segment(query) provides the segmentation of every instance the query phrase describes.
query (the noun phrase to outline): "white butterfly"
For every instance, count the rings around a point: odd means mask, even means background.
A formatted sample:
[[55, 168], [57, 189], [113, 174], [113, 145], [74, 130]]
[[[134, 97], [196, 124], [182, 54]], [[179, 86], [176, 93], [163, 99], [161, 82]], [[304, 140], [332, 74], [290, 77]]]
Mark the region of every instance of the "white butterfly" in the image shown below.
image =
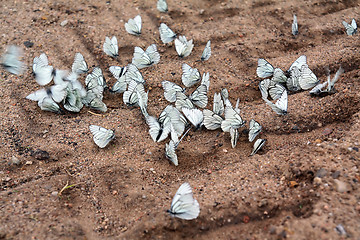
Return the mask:
[[258, 66], [256, 71], [258, 76], [261, 78], [264, 78], [272, 76], [274, 72], [274, 67], [266, 60], [262, 58], [259, 58], [258, 61]]
[[175, 107], [179, 110], [181, 110], [183, 107], [191, 109], [194, 108], [194, 105], [190, 99], [182, 92], [176, 92], [176, 96]]
[[198, 201], [193, 198], [192, 190], [189, 184], [187, 183], [183, 183], [179, 188], [176, 193], [173, 199], [171, 205], [171, 209], [167, 210], [170, 214], [172, 216], [187, 220], [191, 220], [197, 218], [200, 212], [200, 209]]
[[196, 130], [202, 126], [204, 118], [203, 112], [201, 110], [193, 108], [194, 109], [182, 108], [182, 111], [187, 119], [192, 123]]
[[266, 139], [257, 139], [254, 144], [253, 150], [250, 155], [251, 156], [255, 154], [262, 148], [266, 141]]
[[145, 117], [147, 123], [149, 127], [149, 133], [154, 142], [160, 142], [167, 138], [171, 130], [171, 122], [169, 118], [166, 118], [161, 122], [153, 116], [148, 115], [148, 116]]
[[85, 84], [88, 91], [97, 87], [101, 87], [103, 89], [107, 87], [107, 85], [103, 75], [102, 71], [100, 67], [95, 67], [91, 73], [87, 75], [85, 79]]
[[164, 13], [168, 11], [168, 6], [166, 0], [158, 0], [157, 4], [157, 8], [159, 11]]
[[225, 111], [225, 120], [221, 122], [221, 127], [224, 132], [229, 132], [231, 127], [235, 129], [236, 129], [243, 126], [246, 122], [242, 119], [238, 112], [234, 110], [232, 106], [228, 104], [226, 104]]
[[231, 142], [232, 148], [235, 148], [236, 147], [239, 136], [238, 128], [235, 128], [231, 127], [230, 130]]
[[164, 96], [167, 101], [171, 102], [175, 102], [176, 100], [176, 92], [180, 92], [184, 93], [185, 91], [185, 89], [184, 89], [178, 85], [172, 82], [168, 81], [162, 81], [162, 86], [164, 90]]
[[222, 88], [220, 93], [222, 97], [224, 102], [226, 102], [227, 99], [228, 101], [229, 95], [228, 90], [226, 88]]
[[28, 95], [26, 98], [27, 99], [34, 101], [40, 101], [45, 98], [47, 97], [50, 98], [57, 103], [62, 101], [65, 98], [66, 94], [66, 89], [65, 91], [66, 86], [62, 85], [53, 85], [53, 86], [46, 88], [41, 89], [34, 92]]
[[180, 111], [171, 105], [168, 105], [159, 116], [159, 122], [165, 122], [165, 120], [167, 117], [170, 121], [172, 125], [173, 129], [177, 134], [179, 137], [184, 132], [186, 124], [187, 124], [186, 118], [180, 113]]
[[214, 95], [213, 112], [218, 115], [220, 116], [221, 115], [224, 113], [224, 104], [222, 98], [221, 100], [221, 95], [219, 93], [215, 93]]
[[204, 121], [203, 122], [206, 129], [211, 130], [215, 130], [221, 127], [221, 124], [223, 120], [223, 118], [214, 112], [210, 110], [206, 109], [204, 109], [203, 112], [204, 117]]
[[128, 90], [124, 92], [123, 97], [123, 102], [128, 106], [139, 106], [139, 102], [137, 90], [139, 92], [143, 99], [142, 101], [145, 102], [147, 102], [148, 93], [145, 92], [144, 85], [135, 81], [131, 81], [129, 85], [128, 86]]
[[273, 85], [270, 85], [269, 90], [270, 91], [268, 91], [272, 99], [275, 100], [279, 99], [282, 95], [283, 91], [286, 91], [285, 87], [283, 87], [283, 85], [277, 83]]
[[209, 73], [203, 73], [201, 84], [201, 85], [205, 85], [207, 87], [207, 91], [209, 91], [210, 82], [209, 78], [209, 76], [210, 78]]
[[342, 23], [346, 29], [347, 35], [353, 35], [357, 33], [357, 25], [355, 21], [355, 19], [352, 19], [351, 25], [344, 21]]
[[35, 57], [33, 61], [33, 73], [35, 76], [36, 82], [40, 85], [45, 85], [49, 83], [52, 79], [55, 73], [53, 67], [48, 65], [48, 59], [45, 53], [44, 53], [39, 56], [40, 57]]
[[63, 112], [62, 110], [56, 102], [50, 97], [46, 97], [38, 101], [38, 106], [39, 106], [41, 110], [46, 111], [54, 112], [60, 114], [64, 113]]
[[205, 108], [208, 102], [207, 91], [207, 86], [202, 84], [197, 88], [195, 89], [193, 93], [189, 96], [189, 98], [192, 102], [194, 104], [201, 108]]
[[160, 60], [160, 55], [158, 52], [155, 44], [151, 44], [145, 51], [139, 47], [135, 47], [132, 63], [133, 64], [139, 69], [152, 66], [152, 65], [157, 64]]
[[288, 96], [286, 89], [282, 94], [280, 98], [277, 100], [275, 104], [268, 100], [269, 99], [264, 99], [264, 100], [273, 110], [274, 111], [279, 115], [285, 115], [287, 114]]
[[125, 92], [127, 88], [127, 83], [125, 78], [125, 74], [127, 70], [127, 67], [112, 66], [111, 65], [109, 69], [112, 74], [117, 80], [113, 86], [111, 90], [112, 92], [121, 93]]
[[209, 40], [206, 45], [204, 50], [203, 51], [201, 58], [201, 61], [206, 61], [210, 58], [211, 54], [211, 41]]
[[300, 91], [301, 89], [300, 85], [299, 84], [299, 78], [301, 77], [301, 73], [300, 69], [296, 66], [293, 66], [290, 71], [290, 76], [287, 80], [286, 85], [288, 90], [293, 91]]
[[133, 19], [129, 19], [127, 23], [125, 23], [125, 28], [127, 32], [133, 35], [140, 35], [141, 33], [142, 20], [140, 15], [138, 15]]
[[[334, 85], [338, 80], [341, 74], [344, 73], [344, 70], [341, 66], [336, 73], [333, 79], [334, 80], [331, 80], [330, 71], [327, 67], [326, 69], [327, 81], [323, 83], [321, 83], [317, 85], [310, 91], [310, 95], [317, 95], [321, 96], [330, 94], [335, 93]], [[327, 86], [327, 87], [325, 90], [324, 88]]]
[[271, 79], [272, 82], [277, 83], [285, 83], [287, 82], [287, 78], [283, 71], [279, 68], [275, 68], [274, 71], [273, 75]]
[[93, 139], [96, 144], [97, 145], [101, 148], [102, 148], [106, 147], [111, 140], [115, 138], [115, 134], [113, 130], [109, 130], [105, 128], [98, 126], [94, 125], [90, 125], [89, 128], [91, 132], [93, 135]]
[[293, 16], [292, 31], [292, 33], [295, 37], [298, 33], [298, 27], [297, 18], [295, 14]]
[[11, 73], [16, 75], [20, 75], [23, 73], [24, 69], [25, 66], [23, 62], [18, 59], [21, 58], [22, 54], [21, 48], [14, 45], [9, 45], [11, 46], [8, 46], [6, 51], [3, 55], [1, 61], [1, 66], [7, 71]]
[[302, 65], [307, 64], [307, 57], [305, 55], [301, 55], [290, 67], [288, 70], [288, 72], [292, 72], [291, 71], [294, 67], [298, 67], [296, 68], [301, 69]]
[[172, 42], [176, 37], [176, 35], [166, 24], [162, 23], [161, 22], [159, 29], [160, 36], [161, 40], [164, 44]]
[[250, 120], [249, 135], [249, 141], [252, 142], [261, 131], [262, 130], [262, 126], [256, 121], [253, 119]]
[[128, 84], [132, 81], [136, 81], [138, 83], [145, 83], [145, 81], [141, 73], [135, 65], [131, 64], [130, 63], [127, 67], [127, 71], [125, 73], [125, 80]]
[[103, 45], [103, 49], [106, 54], [110, 56], [115, 58], [118, 57], [118, 42], [116, 37], [114, 35], [111, 39], [111, 41], [109, 37], [106, 37], [105, 42]]
[[199, 72], [198, 69], [194, 68], [192, 68], [187, 64], [185, 62], [182, 66], [182, 72], [183, 70], [182, 77], [182, 82], [186, 87], [190, 87], [197, 83], [201, 80], [201, 77]]
[[301, 67], [301, 74], [298, 80], [299, 84], [299, 85], [303, 90], [307, 90], [314, 87], [315, 86], [319, 83], [319, 81], [316, 76], [311, 70], [306, 63]]
[[[67, 91], [66, 96], [63, 101], [63, 105], [66, 110], [73, 112], [80, 112], [83, 106], [82, 99], [84, 96], [83, 92], [85, 89], [82, 87], [81, 83], [76, 80], [78, 82], [72, 81], [74, 82], [70, 81], [68, 84], [66, 90]], [[80, 88], [79, 90], [79, 85], [77, 84], [80, 84]], [[86, 95], [86, 91], [85, 91], [85, 95]]]
[[80, 74], [87, 73], [89, 69], [88, 70], [88, 66], [82, 54], [80, 53], [76, 53], [75, 56], [74, 61], [72, 65], [72, 72], [77, 73], [75, 74]]
[[99, 96], [98, 92], [94, 92], [94, 89], [87, 91], [87, 94], [82, 100], [85, 105], [89, 107], [99, 111], [105, 112], [107, 111], [107, 107], [105, 103], [103, 102], [102, 101], [102, 96], [103, 95]]
[[178, 166], [178, 159], [175, 151], [177, 146], [173, 140], [170, 140], [169, 144], [166, 144], [165, 147], [165, 154], [166, 158], [167, 158], [176, 166]]
[[259, 84], [259, 89], [261, 93], [262, 97], [263, 98], [267, 99], [269, 94], [268, 95], [268, 91], [271, 85], [273, 85], [273, 82], [269, 79], [266, 79], [262, 80]]
[[179, 36], [179, 38], [177, 39], [175, 39], [175, 47], [177, 52], [180, 57], [185, 57], [189, 56], [194, 46], [193, 41], [192, 39], [188, 41], [187, 40], [185, 36]]

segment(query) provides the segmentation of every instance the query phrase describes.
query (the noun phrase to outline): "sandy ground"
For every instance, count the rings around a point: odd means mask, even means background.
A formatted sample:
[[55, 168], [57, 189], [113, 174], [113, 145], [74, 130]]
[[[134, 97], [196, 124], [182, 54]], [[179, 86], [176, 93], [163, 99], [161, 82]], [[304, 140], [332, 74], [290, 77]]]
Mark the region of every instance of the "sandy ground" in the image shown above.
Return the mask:
[[[0, 239], [178, 239], [185, 238], [208, 239], [360, 239], [360, 192], [359, 151], [360, 123], [359, 34], [351, 37], [347, 36], [341, 22], [354, 18], [360, 23], [360, 0], [328, 1], [269, 1], [168, 0], [170, 12], [161, 15], [156, 9], [156, 1], [134, 1], [114, 0], [103, 1], [3, 1], [0, 10], [2, 51], [9, 44], [16, 44], [24, 48], [24, 60], [28, 67], [24, 75], [17, 77], [1, 71], [0, 90], [1, 102], [0, 223]], [[179, 167], [174, 167], [164, 156], [164, 143], [154, 143], [148, 133], [148, 129], [137, 108], [128, 108], [123, 103], [121, 95], [106, 93], [104, 101], [110, 109], [106, 114], [93, 115], [85, 108], [78, 114], [59, 115], [41, 111], [35, 103], [24, 98], [39, 87], [32, 76], [31, 64], [34, 57], [45, 51], [54, 67], [69, 70], [76, 52], [81, 52], [90, 66], [101, 66], [110, 85], [115, 82], [107, 68], [112, 65], [123, 66], [131, 62], [134, 46], [144, 47], [157, 43], [162, 58], [158, 65], [142, 70], [149, 91], [149, 112], [158, 115], [167, 104], [160, 83], [165, 79], [181, 84], [181, 64], [187, 63], [203, 72], [209, 72], [211, 82], [209, 94], [211, 104], [213, 94], [226, 86], [233, 104], [239, 97], [242, 116], [248, 123], [252, 117], [264, 126], [260, 137], [268, 139], [264, 149], [254, 156], [249, 157], [252, 147], [245, 133], [241, 134], [237, 147], [232, 150], [229, 135], [218, 131], [191, 131], [178, 148]], [[342, 65], [345, 71], [336, 86], [338, 93], [322, 98], [311, 98], [307, 91], [289, 95], [288, 115], [279, 117], [265, 104], [257, 87], [260, 80], [256, 75], [257, 58], [261, 57], [285, 70], [302, 54], [307, 56], [308, 64], [322, 82], [326, 79], [324, 67], [328, 65], [333, 73]], [[200, 202], [201, 212], [196, 220], [188, 221], [171, 218], [166, 212], [177, 189], [184, 182], [189, 182], [194, 190], [194, 197]], [[177, 33], [194, 39], [195, 46], [192, 54], [182, 60], [177, 56], [173, 45], [165, 46], [160, 41], [157, 27], [164, 21]], [[117, 137], [106, 149], [99, 149], [93, 142], [88, 127], [91, 123], [114, 129]], [[102, 45], [106, 35], [118, 37], [120, 57], [117, 61], [102, 53]], [[143, 18], [143, 34], [138, 37], [127, 34], [123, 23], [138, 14]], [[213, 54], [208, 62], [197, 62], [206, 43], [211, 38]], [[299, 34], [295, 39], [291, 34], [292, 16], [295, 12], [299, 18]], [[341, 224], [346, 232], [342, 235], [334, 228]], [[30, 41], [35, 44], [29, 49], [24, 46], [23, 41]], [[74, 186], [57, 195], [66, 184]], [[40, 154], [39, 150], [48, 152], [49, 158]], [[68, 24], [60, 26], [65, 19]]]

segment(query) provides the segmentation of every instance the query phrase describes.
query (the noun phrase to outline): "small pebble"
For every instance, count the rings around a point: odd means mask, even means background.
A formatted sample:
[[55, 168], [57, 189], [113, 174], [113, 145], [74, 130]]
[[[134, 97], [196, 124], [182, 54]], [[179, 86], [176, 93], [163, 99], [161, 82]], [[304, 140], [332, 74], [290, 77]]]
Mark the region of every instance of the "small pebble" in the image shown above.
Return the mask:
[[25, 47], [30, 48], [34, 45], [34, 43], [30, 41], [26, 41], [23, 43]]
[[58, 196], [58, 191], [54, 191], [50, 194], [53, 196]]
[[32, 165], [34, 163], [31, 161], [26, 161], [26, 163], [24, 164], [28, 165]]
[[347, 187], [346, 183], [337, 179], [334, 179], [335, 186], [337, 191], [341, 193], [345, 192], [347, 191]]
[[315, 177], [322, 178], [327, 175], [327, 172], [324, 168], [320, 168], [315, 175]]
[[314, 183], [315, 184], [320, 185], [322, 182], [321, 178], [317, 177], [315, 177], [313, 181]]
[[339, 235], [346, 236], [347, 234], [343, 226], [341, 225], [343, 224], [340, 224], [336, 226], [335, 229], [335, 230]]
[[67, 26], [68, 21], [69, 20], [65, 20], [60, 23], [60, 24], [63, 28], [66, 24]]
[[13, 155], [11, 160], [13, 164], [18, 165], [20, 164], [20, 160], [16, 157], [14, 156]]

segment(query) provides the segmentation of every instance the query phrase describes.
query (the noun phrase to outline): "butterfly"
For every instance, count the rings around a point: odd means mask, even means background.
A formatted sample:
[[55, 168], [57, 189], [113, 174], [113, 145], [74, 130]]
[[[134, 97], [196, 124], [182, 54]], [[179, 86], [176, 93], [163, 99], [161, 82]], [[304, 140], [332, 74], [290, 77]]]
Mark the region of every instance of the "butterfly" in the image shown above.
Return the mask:
[[347, 35], [353, 35], [357, 33], [357, 25], [354, 18], [353, 20], [352, 18], [352, 20], [351, 24], [346, 23], [348, 22], [343, 21], [342, 23], [346, 29]]
[[250, 155], [251, 156], [257, 153], [264, 145], [266, 141], [266, 139], [257, 139], [254, 144], [253, 149], [253, 150]]
[[177, 147], [177, 144], [172, 140], [170, 140], [169, 144], [166, 144], [165, 147], [165, 154], [166, 158], [170, 160], [175, 166], [178, 166], [178, 159], [175, 151]]
[[298, 33], [298, 28], [297, 17], [294, 13], [293, 18], [292, 29], [292, 33], [295, 37]]
[[41, 110], [46, 111], [55, 112], [53, 113], [63, 114], [63, 111], [59, 106], [53, 99], [49, 97], [46, 97], [38, 101], [38, 106], [39, 106]]
[[167, 117], [170, 121], [172, 125], [173, 129], [177, 134], [177, 136], [179, 136], [184, 132], [187, 121], [185, 117], [180, 113], [180, 111], [171, 105], [168, 105], [159, 116], [159, 120], [160, 122], [164, 122]]
[[275, 100], [279, 99], [282, 95], [283, 91], [286, 91], [285, 87], [283, 85], [276, 83], [277, 84], [270, 85], [269, 89], [268, 91], [272, 99]]
[[201, 85], [205, 85], [207, 89], [208, 92], [209, 90], [210, 82], [209, 78], [209, 76], [210, 78], [209, 73], [203, 73], [201, 84]]
[[77, 89], [70, 88], [66, 90], [68, 91], [67, 92], [66, 96], [63, 101], [63, 105], [65, 109], [71, 112], [80, 112], [83, 106], [81, 94]]
[[172, 82], [168, 81], [162, 81], [162, 86], [164, 90], [164, 96], [167, 101], [171, 102], [175, 102], [176, 100], [176, 92], [180, 92], [183, 93], [186, 91], [182, 87]]
[[253, 119], [251, 119], [249, 125], [250, 123], [249, 132], [249, 141], [252, 142], [261, 131], [262, 130], [262, 126], [256, 121]]
[[292, 72], [291, 71], [294, 67], [298, 67], [296, 68], [301, 69], [302, 65], [307, 64], [307, 57], [305, 55], [301, 55], [290, 67], [288, 70], [288, 72]]
[[187, 97], [184, 93], [180, 92], [176, 92], [176, 98], [175, 105], [180, 111], [183, 107], [190, 108], [188, 109], [194, 108], [194, 104], [199, 107], [201, 108], [205, 108], [208, 102], [207, 92], [207, 88], [206, 85], [200, 85], [199, 87], [195, 89], [189, 97]]
[[175, 39], [175, 48], [178, 54], [178, 56], [182, 57], [186, 57], [189, 56], [194, 46], [193, 41], [192, 39], [188, 41], [187, 40], [185, 36], [179, 36], [179, 38]]
[[171, 206], [169, 210], [167, 210], [171, 216], [176, 217], [187, 220], [191, 220], [197, 218], [200, 212], [200, 209], [198, 201], [193, 198], [192, 190], [190, 185], [188, 184], [190, 183], [183, 183], [179, 188], [176, 193], [173, 199], [172, 200]]
[[123, 97], [123, 102], [128, 106], [139, 106], [139, 101], [137, 92], [139, 92], [143, 99], [143, 102], [147, 102], [148, 93], [145, 92], [144, 85], [135, 81], [131, 81], [129, 85], [128, 84], [128, 89], [124, 92]]
[[158, 52], [155, 44], [151, 44], [145, 51], [139, 47], [135, 47], [132, 63], [133, 64], [139, 69], [152, 66], [152, 65], [157, 64], [160, 60], [160, 55]]
[[231, 127], [230, 130], [231, 142], [232, 148], [235, 148], [236, 147], [239, 136], [238, 128], [235, 128]]
[[307, 90], [314, 87], [315, 86], [319, 83], [319, 81], [316, 76], [311, 70], [306, 63], [301, 67], [301, 73], [299, 79], [298, 78], [299, 85], [303, 90]]
[[271, 79], [272, 82], [277, 83], [285, 83], [287, 82], [287, 78], [283, 71], [279, 68], [275, 68], [274, 71], [273, 75]]
[[93, 89], [97, 87], [100, 87], [102, 90], [106, 88], [107, 86], [106, 82], [101, 69], [100, 67], [95, 67], [91, 73], [86, 76], [85, 81], [86, 88], [89, 90]]
[[[334, 80], [331, 80], [330, 71], [327, 67], [326, 69], [327, 81], [323, 83], [320, 83], [313, 88], [310, 92], [310, 95], [315, 95], [322, 96], [330, 94], [335, 93], [335, 89], [334, 86], [340, 77], [341, 74], [344, 73], [344, 70], [341, 66], [336, 73], [333, 79]], [[326, 89], [323, 88], [327, 87], [326, 88]]]
[[199, 129], [203, 124], [204, 116], [202, 111], [198, 109], [194, 108], [193, 109], [185, 108], [186, 107], [182, 108], [182, 111], [187, 119], [192, 123], [195, 128], [195, 129]]
[[290, 76], [287, 80], [286, 85], [288, 90], [293, 91], [297, 91], [301, 90], [301, 88], [299, 82], [299, 78], [301, 77], [301, 73], [300, 69], [296, 66], [293, 66], [290, 71]]
[[157, 9], [161, 12], [166, 13], [168, 10], [168, 6], [166, 0], [158, 0], [157, 5]]
[[194, 68], [192, 68], [187, 64], [185, 62], [182, 66], [182, 72], [183, 70], [182, 77], [182, 82], [186, 87], [190, 87], [197, 83], [201, 80], [201, 77], [199, 72], [198, 69]]
[[176, 37], [176, 35], [166, 24], [162, 23], [161, 23], [159, 28], [160, 38], [161, 40], [164, 44], [172, 42]]
[[140, 35], [141, 33], [142, 20], [140, 15], [138, 15], [133, 19], [129, 19], [127, 23], [125, 23], [125, 28], [127, 32], [133, 35]]
[[285, 115], [287, 114], [288, 96], [286, 89], [282, 94], [280, 98], [277, 100], [275, 104], [270, 101], [267, 99], [263, 98], [266, 103], [267, 104], [279, 115]]
[[53, 85], [53, 86], [41, 89], [34, 92], [28, 95], [26, 98], [27, 99], [34, 101], [39, 101], [47, 97], [51, 98], [53, 101], [57, 102], [57, 103], [62, 101], [65, 98], [66, 94], [65, 86], [63, 85]]
[[127, 70], [127, 67], [111, 66], [110, 66], [109, 70], [112, 74], [117, 80], [113, 86], [111, 90], [111, 92], [122, 93], [126, 91], [127, 87], [127, 83], [125, 78], [125, 74]]
[[266, 79], [262, 80], [259, 84], [259, 89], [262, 96], [262, 98], [263, 98], [267, 99], [269, 94], [268, 95], [268, 91], [270, 87], [270, 86], [274, 84], [270, 79]]
[[213, 110], [214, 113], [220, 116], [221, 115], [224, 113], [224, 104], [222, 98], [221, 100], [221, 95], [219, 93], [215, 93], [214, 95]]
[[106, 37], [105, 42], [103, 45], [103, 49], [106, 54], [114, 58], [118, 57], [118, 42], [116, 36], [114, 36], [110, 39], [109, 37]]
[[221, 129], [225, 132], [229, 132], [231, 127], [232, 128], [236, 129], [243, 126], [246, 123], [241, 117], [237, 111], [235, 111], [231, 105], [232, 104], [226, 104], [225, 111], [225, 119], [221, 124]]
[[3, 54], [1, 61], [1, 66], [7, 71], [11, 73], [16, 75], [20, 75], [23, 73], [25, 65], [24, 64], [24, 63], [19, 60], [22, 54], [21, 48], [18, 47], [14, 45], [9, 45], [11, 46], [8, 46], [6, 51], [5, 54]]
[[77, 73], [75, 74], [80, 74], [87, 73], [89, 69], [88, 70], [88, 66], [82, 54], [80, 53], [76, 53], [75, 56], [74, 61], [72, 65], [72, 72]]
[[115, 138], [115, 134], [113, 130], [109, 130], [105, 128], [95, 125], [90, 125], [89, 128], [91, 132], [93, 135], [93, 139], [96, 145], [97, 145], [101, 148], [102, 148], [106, 147], [111, 140]]
[[256, 71], [258, 76], [261, 78], [266, 78], [272, 76], [274, 72], [274, 67], [266, 60], [262, 58], [259, 58], [258, 61], [258, 66]]
[[161, 122], [153, 116], [149, 115], [145, 117], [146, 123], [148, 124], [149, 128], [149, 133], [154, 142], [160, 142], [167, 138], [171, 130], [171, 122], [169, 118], [166, 118], [162, 121]]
[[204, 109], [203, 112], [204, 118], [203, 122], [206, 129], [211, 130], [215, 130], [219, 128], [221, 128], [221, 124], [223, 120], [223, 118], [219, 115], [212, 111], [208, 109]]
[[48, 84], [52, 79], [55, 74], [55, 69], [54, 71], [53, 67], [48, 65], [48, 59], [45, 53], [44, 53], [39, 56], [40, 57], [35, 57], [33, 61], [33, 67], [32, 65], [33, 71], [33, 75], [34, 73], [36, 81], [39, 85], [43, 85], [41, 86]]
[[136, 81], [138, 83], [145, 83], [145, 81], [141, 73], [138, 69], [134, 64], [129, 64], [127, 67], [127, 71], [125, 73], [125, 80], [128, 84], [132, 81]]
[[211, 41], [209, 40], [206, 45], [204, 50], [203, 51], [201, 58], [201, 61], [206, 61], [210, 58], [211, 54]]
[[107, 111], [107, 107], [105, 103], [102, 100], [102, 93], [101, 95], [93, 89], [92, 90], [88, 90], [86, 95], [83, 99], [82, 97], [82, 102], [87, 106], [94, 109], [100, 111], [105, 112]]
[[220, 93], [222, 97], [224, 102], [226, 102], [227, 99], [228, 101], [229, 95], [228, 90], [226, 88], [222, 88]]

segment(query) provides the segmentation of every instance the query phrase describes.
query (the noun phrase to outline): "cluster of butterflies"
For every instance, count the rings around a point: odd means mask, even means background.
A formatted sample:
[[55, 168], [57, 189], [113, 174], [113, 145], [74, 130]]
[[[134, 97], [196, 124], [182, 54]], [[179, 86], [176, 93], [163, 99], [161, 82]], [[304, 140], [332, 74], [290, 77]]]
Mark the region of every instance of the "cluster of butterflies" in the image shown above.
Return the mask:
[[[316, 76], [311, 70], [307, 64], [307, 59], [305, 55], [302, 55], [291, 65], [289, 69], [285, 72], [279, 68], [274, 68], [267, 60], [260, 58], [258, 61], [257, 74], [259, 78], [266, 78], [260, 82], [259, 87], [263, 100], [279, 115], [287, 115], [288, 97], [288, 91], [294, 92], [304, 90], [310, 90], [310, 95], [317, 96], [323, 96], [335, 93], [335, 89], [334, 86], [340, 76], [345, 71], [340, 67], [331, 81], [330, 72], [328, 67], [326, 71], [328, 79], [327, 82], [321, 83]], [[275, 104], [268, 99], [269, 94], [272, 100], [276, 100]]]
[[[353, 20], [352, 18], [351, 24], [348, 23], [344, 21], [342, 23], [345, 28], [346, 28], [346, 32], [349, 36], [353, 35], [357, 33], [357, 25], [354, 18]], [[294, 36], [298, 35], [299, 31], [298, 30], [298, 26], [297, 17], [294, 13], [293, 18], [292, 29], [292, 33]]]

